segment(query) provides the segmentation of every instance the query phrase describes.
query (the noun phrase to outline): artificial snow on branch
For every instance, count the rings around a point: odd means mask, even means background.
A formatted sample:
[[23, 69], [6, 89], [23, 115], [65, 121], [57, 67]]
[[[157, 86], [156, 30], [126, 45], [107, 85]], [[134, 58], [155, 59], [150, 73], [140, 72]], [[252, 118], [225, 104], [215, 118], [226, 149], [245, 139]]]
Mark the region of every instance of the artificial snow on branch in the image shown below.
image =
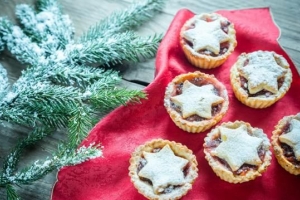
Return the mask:
[[3, 51], [4, 47], [4, 44], [1, 37], [0, 38], [0, 52]]
[[46, 128], [39, 128], [31, 132], [26, 138], [22, 140], [15, 146], [11, 152], [7, 157], [4, 164], [0, 178], [0, 187], [5, 187], [7, 191], [7, 199], [19, 199], [17, 194], [13, 186], [14, 185], [30, 184], [30, 183], [39, 179], [55, 169], [60, 168], [64, 166], [75, 165], [84, 162], [84, 161], [102, 156], [102, 148], [99, 144], [97, 145], [91, 144], [87, 147], [83, 146], [76, 150], [68, 144], [60, 144], [57, 151], [54, 154], [52, 158], [47, 158], [46, 160], [42, 161], [37, 160], [30, 166], [21, 170], [21, 171], [16, 172], [17, 164], [22, 152], [23, 148], [33, 144], [50, 134], [53, 130]]
[[[3, 167], [0, 173], [0, 187], [6, 189], [8, 199], [19, 199], [15, 189], [14, 185], [28, 184], [41, 178], [48, 173], [63, 166], [77, 164], [89, 159], [98, 157], [102, 155], [102, 149], [100, 144], [77, 148], [98, 119], [100, 113], [104, 114], [118, 106], [130, 103], [139, 103], [141, 99], [146, 98], [146, 94], [142, 91], [130, 90], [118, 86], [121, 80], [120, 74], [112, 66], [126, 62], [135, 62], [154, 57], [163, 35], [157, 34], [146, 36], [139, 36], [132, 30], [153, 17], [155, 13], [163, 8], [164, 0], [154, 0], [136, 1], [127, 9], [115, 12], [90, 28], [79, 38], [74, 38], [74, 29], [68, 15], [64, 15], [60, 6], [56, 0], [38, 0], [36, 7], [24, 4], [16, 6], [16, 16], [19, 21], [20, 26], [14, 25], [7, 17], [0, 17], [0, 50], [7, 49], [20, 62], [27, 66], [18, 80], [10, 86], [5, 68], [0, 63], [0, 120], [25, 126], [33, 130], [13, 148], [11, 152], [4, 161]], [[52, 158], [47, 158], [43, 161], [37, 161], [22, 170], [17, 168], [23, 149], [62, 128], [68, 133], [68, 141], [64, 144], [60, 144], [57, 151]]]
[[100, 37], [109, 37], [112, 35], [130, 30], [139, 26], [146, 21], [151, 19], [157, 12], [161, 11], [163, 6], [164, 6], [165, 0], [145, 0], [143, 1], [136, 1], [132, 6], [125, 10], [112, 13], [111, 15], [103, 19], [98, 23], [94, 26], [90, 27], [89, 30], [80, 37], [80, 41], [91, 41], [99, 38]]

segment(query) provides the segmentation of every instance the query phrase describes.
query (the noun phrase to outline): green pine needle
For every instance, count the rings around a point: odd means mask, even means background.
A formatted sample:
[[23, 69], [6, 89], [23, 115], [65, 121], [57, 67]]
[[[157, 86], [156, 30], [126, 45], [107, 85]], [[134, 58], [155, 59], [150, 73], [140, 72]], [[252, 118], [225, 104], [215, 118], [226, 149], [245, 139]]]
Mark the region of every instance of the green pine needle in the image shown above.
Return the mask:
[[[33, 128], [33, 131], [16, 145], [5, 159], [0, 176], [0, 188], [6, 188], [7, 194], [7, 199], [15, 200], [19, 198], [14, 188], [15, 185], [29, 184], [43, 177], [55, 169], [84, 162], [84, 161], [102, 156], [102, 149], [100, 144], [78, 147], [87, 135], [97, 119], [96, 114], [105, 114], [120, 105], [127, 105], [133, 103], [140, 103], [147, 95], [142, 91], [129, 90], [124, 88], [118, 88], [121, 78], [117, 71], [112, 68], [105, 70], [107, 66], [111, 67], [117, 64], [121, 64], [125, 61], [132, 62], [138, 62], [155, 56], [159, 44], [163, 35], [140, 36], [130, 31], [153, 17], [155, 13], [162, 10], [165, 0], [152, 0], [136, 1], [132, 6], [125, 10], [116, 12], [101, 21], [86, 32], [77, 41], [73, 40], [74, 29], [67, 15], [63, 15], [57, 0], [37, 0], [37, 12], [30, 6], [24, 4], [17, 6], [16, 15], [22, 27], [14, 25], [6, 18], [0, 17], [0, 51], [6, 47], [20, 62], [28, 64], [26, 70], [22, 71], [21, 77], [12, 85], [4, 83], [5, 87], [0, 87], [0, 120], [18, 124]], [[37, 161], [23, 169], [17, 169], [24, 148], [39, 141], [59, 128], [65, 129], [68, 134], [68, 141], [58, 146], [58, 150], [54, 153], [52, 158], [47, 158], [43, 161]], [[6, 70], [1, 68], [2, 82], [8, 82]], [[96, 65], [101, 67], [90, 67]]]
[[90, 27], [88, 31], [81, 36], [80, 41], [83, 42], [97, 40], [101, 36], [111, 36], [115, 34], [127, 31], [139, 26], [153, 17], [155, 13], [161, 11], [164, 6], [165, 0], [144, 0], [142, 1], [136, 1], [132, 6], [127, 9], [121, 11], [115, 12], [106, 18], [102, 20], [94, 26]]
[[70, 113], [72, 117], [69, 120], [69, 125], [68, 123], [69, 131], [69, 135], [68, 133], [69, 141], [70, 145], [75, 147], [79, 145], [82, 140], [86, 137], [89, 131], [93, 126], [94, 125], [93, 122], [94, 122], [91, 110], [90, 110], [86, 107], [81, 107], [77, 109]]
[[8, 177], [11, 176], [15, 171], [21, 155], [23, 150], [28, 146], [34, 144], [38, 141], [42, 140], [45, 137], [52, 133], [53, 133], [54, 130], [49, 128], [37, 128], [29, 134], [28, 135], [28, 136], [19, 142], [17, 144], [13, 149], [9, 155], [8, 155], [4, 161], [3, 170], [3, 172], [7, 178]]
[[[119, 105], [125, 105], [129, 103], [139, 103], [141, 98], [146, 98], [146, 94], [144, 92], [140, 91], [133, 90], [129, 91], [123, 88], [116, 88], [112, 89], [108, 89], [100, 90], [96, 92], [91, 96], [89, 101], [94, 107], [107, 112]], [[108, 99], [110, 100], [108, 103]]]
[[145, 59], [154, 57], [159, 43], [162, 39], [162, 35], [156, 35], [148, 37], [144, 37], [138, 36], [132, 32], [126, 32], [122, 33], [116, 34], [107, 39], [108, 38], [100, 38], [96, 41], [88, 41], [82, 44], [79, 48], [75, 48], [70, 52], [68, 56], [75, 62], [91, 63], [100, 63], [100, 65], [115, 65], [121, 63], [125, 61], [137, 62], [141, 61], [141, 57]]
[[76, 165], [85, 161], [102, 156], [102, 150], [100, 145], [91, 145], [87, 147], [83, 146], [75, 150], [73, 146], [69, 144], [67, 145], [59, 145], [58, 149], [52, 158], [47, 158], [44, 162], [38, 161], [34, 162], [31, 166], [25, 168], [9, 179], [12, 179], [14, 184], [29, 184], [41, 178], [55, 169], [58, 169], [64, 166]]
[[7, 184], [6, 186], [7, 196], [7, 200], [20, 200], [20, 198], [11, 184]]

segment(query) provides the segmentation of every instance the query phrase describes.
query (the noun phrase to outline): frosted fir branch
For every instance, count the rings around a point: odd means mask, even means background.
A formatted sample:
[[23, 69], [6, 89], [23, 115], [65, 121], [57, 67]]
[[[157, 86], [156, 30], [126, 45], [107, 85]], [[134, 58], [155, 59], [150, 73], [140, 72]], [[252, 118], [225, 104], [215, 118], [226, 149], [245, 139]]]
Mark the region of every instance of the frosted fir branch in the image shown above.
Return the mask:
[[55, 169], [60, 169], [61, 167], [74, 165], [79, 164], [88, 160], [100, 157], [102, 156], [102, 150], [99, 145], [95, 146], [91, 145], [87, 147], [83, 146], [77, 150], [71, 149], [65, 146], [60, 146], [58, 151], [51, 159], [49, 158], [42, 162], [41, 161], [37, 161], [27, 168], [17, 173], [11, 178], [13, 184], [29, 184], [41, 178]]
[[7, 200], [20, 200], [20, 198], [11, 184], [8, 184], [4, 187], [6, 187], [7, 195]]
[[3, 51], [5, 46], [3, 41], [1, 37], [0, 35], [0, 54], [2, 50]]
[[44, 60], [45, 54], [44, 50], [37, 45], [36, 43], [32, 42], [30, 38], [26, 36], [22, 30], [17, 26], [12, 25], [8, 20], [4, 18], [0, 18], [0, 37], [2, 36], [3, 41], [5, 42], [8, 49], [11, 53], [15, 55], [20, 62], [24, 63], [28, 63], [32, 65], [38, 65], [38, 61], [40, 60]]
[[[95, 67], [89, 67], [81, 65], [75, 65], [69, 64], [67, 68], [65, 65], [61, 66], [62, 65], [58, 63], [53, 65], [49, 66], [49, 68], [38, 66], [34, 68], [28, 68], [22, 73], [22, 77], [13, 85], [14, 91], [22, 91], [31, 90], [31, 87], [35, 87], [39, 86], [40, 82], [45, 83], [56, 86], [78, 88], [77, 96], [80, 92], [85, 93], [86, 88], [91, 85], [97, 82], [107, 88], [113, 87], [120, 82], [121, 78], [118, 72], [112, 69], [106, 69]], [[87, 94], [83, 94], [82, 100], [86, 100], [86, 95]], [[76, 96], [80, 99], [82, 97]]]
[[59, 146], [59, 150], [56, 154], [53, 159], [57, 162], [57, 167], [60, 168], [66, 166], [76, 165], [92, 159], [102, 157], [102, 152], [103, 146], [102, 148], [101, 144], [95, 144], [93, 143], [88, 146], [82, 146], [76, 150], [75, 151], [67, 145], [67, 147], [63, 145]]
[[87, 94], [86, 90], [89, 90], [89, 86], [97, 82], [98, 85], [101, 85], [101, 88], [106, 87], [106, 89], [113, 87], [121, 81], [121, 77], [117, 71], [112, 69], [105, 69], [97, 67], [93, 67], [82, 65], [65, 64], [53, 63], [54, 64], [47, 67], [43, 66], [39, 66], [32, 68], [28, 68], [22, 72], [22, 76], [13, 86], [14, 91], [25, 91], [34, 89], [35, 87], [46, 88], [42, 85], [47, 84], [57, 86], [66, 87], [70, 86], [78, 89], [76, 94], [79, 95], [81, 90], [83, 94], [84, 93], [82, 97], [78, 96], [77, 97], [83, 100], [87, 98], [86, 94]]
[[15, 12], [16, 16], [21, 24], [23, 25], [23, 31], [27, 34], [31, 35], [31, 37], [35, 38], [36, 41], [39, 41], [42, 37], [39, 31], [37, 31], [36, 27], [38, 22], [37, 21], [35, 12], [32, 7], [26, 4], [20, 4], [16, 6], [16, 10]]
[[125, 58], [124, 54], [127, 50], [131, 41], [136, 39], [137, 35], [132, 32], [124, 32], [126, 33], [121, 33], [113, 35], [108, 38], [97, 38], [97, 40], [84, 42], [79, 45], [74, 45], [69, 48], [67, 52], [68, 56], [75, 62], [92, 63], [108, 64], [111, 62], [116, 62], [115, 59], [122, 60]]
[[55, 0], [38, 0], [36, 4], [37, 8], [37, 10], [41, 12], [42, 11], [46, 11], [44, 10], [51, 11], [53, 13], [60, 15], [61, 13], [61, 8], [59, 3]]
[[81, 36], [80, 41], [91, 41], [99, 38], [105, 36], [109, 37], [114, 34], [126, 31], [139, 26], [153, 17], [155, 13], [161, 11], [164, 6], [165, 0], [145, 0], [143, 1], [136, 1], [127, 9], [121, 11], [115, 12], [109, 16], [100, 21], [99, 23], [94, 26], [90, 27], [86, 33]]
[[16, 15], [24, 28], [24, 32], [34, 41], [38, 42], [40, 46], [46, 49], [50, 53], [59, 49], [64, 49], [66, 44], [67, 44], [72, 40], [74, 33], [74, 29], [72, 25], [71, 21], [67, 15], [63, 15], [59, 10], [56, 4], [45, 8], [45, 9], [38, 13], [35, 13], [33, 9], [29, 5], [25, 4], [21, 4], [16, 7]]
[[154, 57], [160, 41], [161, 41], [162, 37], [161, 35], [156, 35], [148, 37], [144, 37], [138, 36], [132, 32], [123, 32], [125, 33], [115, 34], [109, 38], [99, 38], [94, 41], [88, 41], [79, 46], [78, 45], [73, 48], [69, 49], [68, 57], [70, 57], [74, 62], [93, 63], [100, 63], [100, 65], [115, 65], [127, 61], [137, 62], [141, 60], [141, 56], [145, 59]]
[[92, 109], [91, 111], [89, 107], [81, 107], [78, 109], [74, 110], [71, 114], [72, 117], [69, 120], [68, 128], [69, 126], [68, 140], [70, 145], [75, 147], [79, 145], [81, 142], [87, 135], [93, 126], [94, 125], [94, 121], [92, 116], [93, 114]]
[[[3, 99], [7, 94], [10, 86], [7, 73], [6, 69], [0, 64], [0, 106]], [[1, 117], [1, 112], [0, 115]]]
[[43, 161], [36, 160], [32, 165], [21, 170], [13, 174], [11, 172], [10, 174], [0, 173], [0, 187], [5, 187], [7, 192], [7, 199], [12, 200], [16, 200], [20, 199], [15, 190], [13, 186], [14, 185], [29, 184], [40, 179], [55, 169], [59, 169], [65, 166], [69, 166], [79, 164], [88, 160], [97, 158], [102, 156], [102, 148], [100, 144], [97, 145], [91, 144], [88, 146], [82, 146], [76, 150], [73, 146], [62, 144], [58, 146], [58, 150], [54, 153], [52, 158], [48, 158]]
[[157, 35], [157, 34], [152, 35], [154, 36], [150, 36], [140, 37], [133, 41], [133, 48], [135, 48], [135, 51], [140, 53], [138, 54], [145, 59], [147, 59], [153, 57], [155, 57], [156, 52], [158, 48], [158, 46], [161, 41], [163, 37], [163, 35], [161, 34]]
[[80, 99], [80, 92], [76, 88], [70, 87], [63, 87], [41, 83], [37, 83], [29, 87], [24, 87], [22, 92], [19, 91], [17, 98], [11, 103], [6, 105], [6, 107], [2, 107], [1, 110], [3, 113], [2, 118], [10, 122], [13, 122], [28, 126], [34, 127], [38, 124], [43, 124], [43, 125], [61, 128], [66, 127], [68, 120], [70, 116], [70, 112], [77, 108], [81, 107], [82, 103]]
[[[89, 130], [94, 124], [94, 117], [90, 119], [96, 112], [100, 112], [101, 108], [103, 113], [128, 101], [137, 102], [137, 98], [144, 98], [144, 93], [136, 91], [128, 91], [124, 89], [121, 93], [120, 90], [114, 89], [116, 84], [121, 80], [116, 71], [109, 70], [102, 73], [102, 76], [97, 75], [99, 79], [85, 88], [78, 89], [74, 87], [70, 87], [55, 85], [45, 82], [35, 81], [31, 82], [28, 80], [35, 80], [34, 76], [28, 76], [33, 73], [24, 74], [15, 84], [12, 91], [7, 95], [4, 102], [0, 107], [0, 119], [32, 127], [39, 125], [43, 125], [61, 128], [68, 127], [70, 141], [77, 145], [85, 137]], [[94, 108], [95, 109], [88, 109], [91, 102]], [[96, 102], [101, 103], [101, 106], [96, 106]]]
[[120, 81], [120, 77], [116, 71], [114, 70], [105, 70], [101, 68], [82, 66], [84, 65], [73, 65], [75, 66], [71, 66], [68, 68], [62, 68], [58, 67], [51, 70], [51, 74], [48, 77], [49, 80], [55, 84], [60, 84], [66, 86], [71, 86], [78, 87], [83, 89], [94, 83], [98, 81], [101, 82], [109, 87], [116, 84], [116, 83]]
[[[38, 21], [42, 22], [40, 23], [45, 23], [49, 32], [48, 37], [53, 36], [59, 40], [60, 42], [60, 48], [65, 48], [65, 47], [68, 43], [72, 43], [72, 40], [74, 36], [74, 28], [72, 23], [68, 15], [64, 15], [61, 8], [59, 3], [55, 0], [38, 0], [37, 3], [37, 8], [40, 12], [37, 16]], [[53, 20], [51, 24], [49, 24], [49, 20]], [[50, 18], [52, 15], [53, 19]]]
[[54, 130], [49, 128], [38, 128], [29, 133], [27, 137], [18, 142], [16, 146], [12, 149], [9, 155], [5, 158], [2, 171], [4, 177], [10, 177], [15, 171], [21, 155], [22, 155], [22, 151], [28, 146], [33, 144], [41, 140], [45, 137], [52, 133], [53, 133]]
[[7, 198], [14, 199], [18, 198], [13, 187], [15, 185], [28, 184], [43, 177], [54, 169], [64, 166], [77, 164], [102, 155], [102, 150], [95, 146], [83, 147], [74, 152], [74, 148], [82, 141], [95, 122], [95, 112], [110, 110], [121, 104], [126, 105], [131, 102], [138, 103], [141, 98], [146, 98], [145, 93], [138, 91], [129, 91], [114, 87], [121, 80], [116, 71], [103, 71], [94, 68], [84, 69], [87, 64], [96, 63], [103, 65], [112, 65], [126, 61], [139, 61], [143, 58], [153, 57], [162, 36], [140, 37], [131, 32], [125, 32], [130, 28], [138, 26], [152, 17], [155, 12], [160, 10], [164, 0], [148, 0], [136, 3], [126, 11], [115, 14], [101, 21], [92, 31], [88, 31], [76, 45], [73, 39], [74, 29], [67, 15], [63, 15], [57, 0], [38, 0], [38, 13], [28, 6], [22, 5], [17, 8], [16, 13], [24, 29], [14, 25], [8, 20], [0, 17], [0, 36], [9, 51], [16, 56], [20, 62], [29, 64], [28, 68], [22, 72], [21, 76], [4, 95], [0, 105], [0, 120], [11, 122], [33, 127], [49, 127], [53, 130], [57, 128], [66, 128], [69, 133], [68, 145], [60, 145], [58, 151], [52, 158], [48, 158], [44, 161], [38, 161], [21, 171], [15, 172], [21, 150], [14, 150], [7, 158], [3, 167], [4, 173], [0, 172], [0, 187], [7, 187]]
[[[133, 90], [129, 91], [123, 88], [119, 88], [107, 89], [100, 86], [102, 85], [94, 84], [91, 88], [92, 92], [94, 90], [93, 94], [90, 96], [89, 103], [91, 103], [94, 107], [103, 111], [106, 112], [111, 110], [117, 106], [122, 105], [126, 105], [129, 103], [140, 103], [140, 99], [144, 99], [146, 98], [146, 94], [145, 93], [141, 91]], [[107, 99], [111, 99], [108, 102]]]

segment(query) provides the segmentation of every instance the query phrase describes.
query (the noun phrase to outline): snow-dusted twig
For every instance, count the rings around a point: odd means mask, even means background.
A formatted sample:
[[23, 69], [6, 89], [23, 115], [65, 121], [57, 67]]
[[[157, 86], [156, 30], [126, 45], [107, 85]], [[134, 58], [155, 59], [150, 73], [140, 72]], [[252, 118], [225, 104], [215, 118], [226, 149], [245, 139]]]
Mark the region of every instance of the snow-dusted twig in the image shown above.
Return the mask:
[[[145, 59], [154, 57], [162, 35], [140, 36], [131, 31], [152, 17], [156, 13], [161, 10], [164, 4], [164, 0], [152, 0], [136, 1], [128, 9], [116, 12], [92, 27], [78, 39], [74, 38], [74, 28], [68, 16], [63, 14], [57, 0], [37, 0], [37, 11], [28, 5], [23, 4], [16, 6], [16, 15], [20, 23], [19, 27], [5, 17], [0, 17], [0, 52], [4, 47], [21, 62], [27, 66], [18, 80], [10, 86], [6, 71], [0, 63], [0, 120], [23, 125], [33, 129], [33, 132], [20, 142], [16, 146], [4, 161], [3, 169], [0, 173], [0, 187], [6, 188], [8, 199], [19, 199], [13, 185], [29, 184], [55, 169], [63, 166], [76, 164], [86, 160], [101, 156], [101, 149], [99, 145], [77, 148], [99, 117], [96, 113], [105, 113], [118, 106], [130, 102], [139, 103], [141, 98], [146, 98], [146, 94], [142, 91], [130, 90], [118, 87], [121, 78], [118, 72], [112, 66], [125, 62], [138, 62]], [[58, 150], [52, 158], [48, 158], [43, 161], [38, 161], [23, 170], [18, 170], [17, 167], [22, 151], [28, 145], [61, 128], [66, 129], [68, 134], [68, 145], [60, 145]]]

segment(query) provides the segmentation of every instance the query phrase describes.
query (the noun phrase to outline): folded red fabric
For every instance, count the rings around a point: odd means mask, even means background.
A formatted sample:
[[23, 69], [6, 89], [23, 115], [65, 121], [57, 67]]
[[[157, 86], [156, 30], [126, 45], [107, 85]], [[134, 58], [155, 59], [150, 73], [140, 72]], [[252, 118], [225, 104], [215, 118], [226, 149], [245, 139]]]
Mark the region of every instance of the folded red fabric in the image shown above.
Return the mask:
[[[229, 110], [221, 122], [240, 120], [248, 122], [254, 127], [262, 128], [269, 138], [276, 124], [283, 116], [295, 114], [300, 111], [300, 78], [291, 60], [280, 46], [277, 40], [280, 34], [279, 28], [275, 25], [268, 8], [257, 8], [259, 9], [227, 10], [216, 11], [234, 23], [237, 34], [238, 45], [233, 53], [223, 65], [215, 69], [207, 70], [201, 70], [188, 63], [180, 47], [178, 38], [181, 26], [195, 14], [185, 9], [178, 12], [171, 24], [158, 50], [156, 60], [156, 75], [154, 81], [144, 90], [148, 95], [148, 99], [137, 105], [121, 106], [109, 114], [94, 127], [82, 145], [87, 145], [94, 142], [104, 144], [103, 157], [91, 160], [75, 166], [65, 167], [59, 171], [52, 195], [52, 200], [115, 200], [119, 199], [126, 200], [145, 199], [133, 186], [128, 175], [129, 160], [132, 153], [137, 146], [155, 138], [166, 139], [182, 143], [192, 150], [196, 156], [198, 163], [199, 175], [188, 194], [181, 199], [202, 199], [256, 199], [299, 199], [299, 186], [300, 180], [298, 176], [291, 175], [279, 166], [273, 154], [272, 163], [264, 174], [252, 181], [240, 184], [230, 184], [218, 178], [211, 169], [204, 157], [203, 148], [204, 138], [207, 132], [196, 134], [192, 134], [179, 129], [172, 121], [163, 105], [163, 100], [166, 86], [176, 75], [197, 70], [210, 74], [214, 74], [227, 88], [230, 100]], [[293, 77], [291, 88], [283, 98], [269, 108], [263, 109], [252, 109], [240, 103], [235, 97], [231, 88], [229, 77], [230, 68], [242, 52], [251, 52], [257, 50], [264, 50], [273, 51], [284, 56], [291, 66]]]

